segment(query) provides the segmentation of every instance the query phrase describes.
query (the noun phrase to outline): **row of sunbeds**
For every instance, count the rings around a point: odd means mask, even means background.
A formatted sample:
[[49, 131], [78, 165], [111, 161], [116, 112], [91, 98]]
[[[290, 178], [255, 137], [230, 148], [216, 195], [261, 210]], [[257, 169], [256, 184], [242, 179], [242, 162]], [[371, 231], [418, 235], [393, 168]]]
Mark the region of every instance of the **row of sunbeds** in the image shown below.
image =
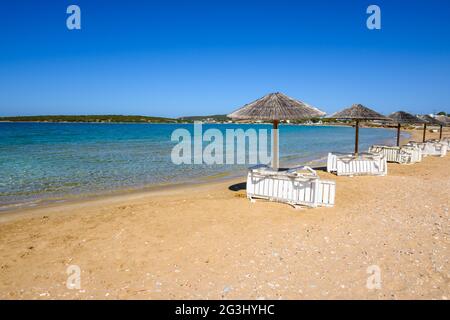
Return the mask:
[[[333, 207], [335, 200], [336, 182], [331, 180], [320, 179], [315, 170], [306, 166], [294, 168], [283, 171], [274, 170], [267, 166], [258, 166], [249, 169], [247, 180], [247, 196], [250, 200], [263, 199], [280, 202], [287, 203], [295, 207], [316, 207], [320, 206]], [[364, 175], [383, 176], [387, 175], [387, 162], [391, 162], [403, 164], [412, 164], [422, 161], [422, 157], [431, 156], [445, 157], [450, 146], [450, 138], [444, 138], [440, 140], [428, 140], [424, 142], [417, 142], [411, 141], [402, 147], [395, 147], [375, 145], [370, 147], [368, 152], [356, 154], [350, 153], [329, 153], [327, 161], [327, 171], [340, 176], [353, 176]]]

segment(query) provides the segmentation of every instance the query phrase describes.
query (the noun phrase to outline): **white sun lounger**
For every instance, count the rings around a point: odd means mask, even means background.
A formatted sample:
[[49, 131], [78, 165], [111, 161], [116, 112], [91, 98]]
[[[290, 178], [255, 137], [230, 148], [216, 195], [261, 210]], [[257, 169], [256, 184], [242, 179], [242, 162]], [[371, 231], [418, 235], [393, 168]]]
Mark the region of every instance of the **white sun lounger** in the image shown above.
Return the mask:
[[446, 144], [447, 144], [447, 151], [450, 147], [450, 139], [449, 137], [445, 137], [439, 142]]
[[383, 176], [387, 175], [387, 163], [386, 158], [383, 154], [359, 153], [356, 157], [354, 154], [336, 153], [328, 153], [327, 168], [328, 172], [336, 173], [339, 176], [343, 175], [344, 176], [367, 175]]
[[406, 145], [409, 146], [415, 146], [421, 149], [422, 155], [423, 156], [438, 156], [443, 157], [446, 155], [447, 151], [447, 145], [439, 142], [436, 142], [428, 141], [420, 143], [418, 142], [411, 141]]
[[422, 156], [421, 149], [417, 147], [413, 146], [401, 146], [403, 147], [387, 146], [374, 145], [369, 148], [368, 153], [379, 153], [383, 154], [386, 158], [386, 162], [394, 162], [402, 164], [411, 164], [422, 161]]
[[336, 173], [337, 169], [337, 158], [345, 156], [345, 157], [349, 157], [353, 156], [353, 153], [346, 153], [332, 152], [334, 153], [329, 153], [327, 159], [327, 172], [332, 173]]
[[284, 171], [276, 171], [266, 166], [257, 166], [249, 169], [247, 180], [247, 196], [250, 200], [259, 199], [265, 199], [271, 201], [281, 202], [289, 204], [295, 207], [299, 206], [314, 207], [322, 206], [329, 207], [334, 206], [336, 185], [334, 181], [320, 179], [314, 170], [309, 167], [299, 167]]
[[427, 140], [427, 142], [438, 143], [438, 144], [442, 144], [447, 146], [447, 151], [449, 150], [450, 146], [450, 138], [446, 137], [445, 137], [443, 138], [442, 139], [442, 140], [433, 139]]

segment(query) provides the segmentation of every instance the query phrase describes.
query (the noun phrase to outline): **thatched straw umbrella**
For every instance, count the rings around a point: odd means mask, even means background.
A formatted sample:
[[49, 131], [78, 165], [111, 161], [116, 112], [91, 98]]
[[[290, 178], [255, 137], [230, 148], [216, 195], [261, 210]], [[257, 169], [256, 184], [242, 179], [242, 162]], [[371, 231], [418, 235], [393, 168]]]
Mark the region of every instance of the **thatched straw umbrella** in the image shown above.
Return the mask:
[[450, 126], [450, 117], [448, 116], [442, 115], [438, 115], [434, 118], [441, 122], [445, 124], [446, 125], [440, 125], [440, 141], [442, 138], [443, 130], [443, 126]]
[[355, 104], [350, 107], [341, 111], [335, 113], [326, 118], [344, 120], [355, 120], [355, 155], [357, 155], [359, 150], [359, 122], [362, 121], [379, 120], [390, 121], [392, 120], [360, 104]]
[[443, 126], [444, 126], [448, 125], [446, 123], [439, 120], [428, 115], [422, 115], [418, 117], [426, 122], [424, 123], [423, 138], [423, 142], [427, 141], [426, 140], [426, 134], [427, 124], [435, 125], [440, 127], [440, 139], [442, 139], [442, 134]]
[[280, 120], [294, 120], [307, 119], [324, 116], [326, 113], [307, 104], [289, 97], [281, 93], [272, 93], [252, 102], [229, 114], [228, 117], [237, 120], [268, 120], [273, 122], [272, 164], [273, 169], [278, 169], [279, 165], [278, 152], [278, 124]]
[[413, 115], [403, 111], [399, 111], [389, 115], [388, 117], [397, 123], [397, 146], [401, 145], [400, 144], [400, 138], [401, 124], [420, 124], [425, 123], [427, 122]]

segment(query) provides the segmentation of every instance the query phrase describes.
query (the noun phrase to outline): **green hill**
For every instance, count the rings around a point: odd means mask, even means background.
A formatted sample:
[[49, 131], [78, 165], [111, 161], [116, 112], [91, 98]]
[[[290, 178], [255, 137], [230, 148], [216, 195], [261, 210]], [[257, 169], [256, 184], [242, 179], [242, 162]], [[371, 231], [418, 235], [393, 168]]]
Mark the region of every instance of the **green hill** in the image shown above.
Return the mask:
[[209, 115], [207, 116], [187, 116], [178, 118], [178, 120], [189, 122], [198, 121], [203, 121], [207, 122], [209, 121], [224, 122], [232, 120], [225, 115]]
[[44, 116], [26, 116], [4, 117], [0, 117], [0, 121], [25, 122], [97, 122], [104, 123], [102, 122], [110, 123], [124, 122], [133, 123], [173, 123], [178, 122], [177, 119], [158, 117], [154, 117], [134, 115], [48, 115]]

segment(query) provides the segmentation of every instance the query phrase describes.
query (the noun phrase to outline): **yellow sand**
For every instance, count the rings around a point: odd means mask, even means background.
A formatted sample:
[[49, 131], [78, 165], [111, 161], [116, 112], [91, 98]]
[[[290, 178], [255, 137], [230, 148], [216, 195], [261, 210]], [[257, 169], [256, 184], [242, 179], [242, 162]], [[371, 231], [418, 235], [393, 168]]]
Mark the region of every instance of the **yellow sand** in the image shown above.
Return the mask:
[[[449, 259], [450, 155], [445, 158], [428, 157], [421, 163], [408, 166], [390, 164], [388, 177], [337, 177], [320, 171], [320, 176], [337, 181], [336, 207], [296, 210], [287, 205], [265, 202], [250, 203], [245, 196], [245, 190], [233, 191], [227, 188], [246, 179], [212, 183], [153, 192], [144, 192], [60, 205], [14, 213], [2, 214], [0, 226], [0, 299], [30, 298], [47, 299], [113, 299], [117, 298], [160, 299], [248, 299], [314, 299], [318, 298], [405, 299], [445, 299], [450, 297]], [[81, 290], [66, 288], [66, 270], [69, 265], [78, 265], [81, 269]], [[381, 289], [367, 289], [366, 284], [368, 276], [367, 268], [373, 265], [379, 266], [381, 273]]]

